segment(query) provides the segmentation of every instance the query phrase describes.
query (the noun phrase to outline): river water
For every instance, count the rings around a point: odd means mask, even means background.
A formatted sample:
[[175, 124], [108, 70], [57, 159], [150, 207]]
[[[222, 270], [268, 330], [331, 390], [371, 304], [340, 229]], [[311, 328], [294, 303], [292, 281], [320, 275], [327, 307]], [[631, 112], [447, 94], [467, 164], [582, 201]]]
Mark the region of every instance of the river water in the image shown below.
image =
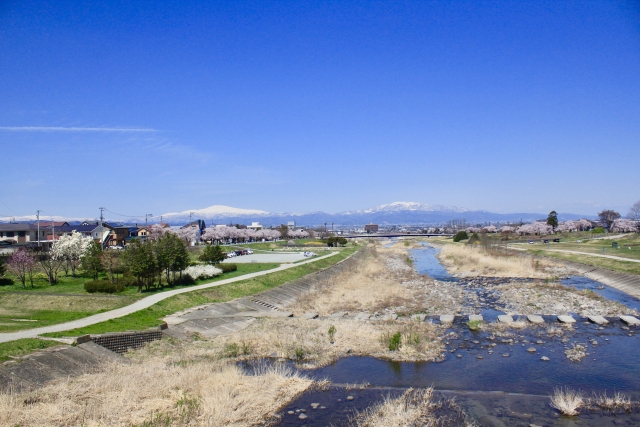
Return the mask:
[[[301, 426], [347, 425], [355, 410], [362, 410], [388, 396], [397, 396], [409, 387], [434, 387], [440, 398], [453, 398], [469, 419], [483, 426], [640, 426], [640, 414], [634, 409], [630, 414], [583, 410], [578, 417], [562, 417], [549, 404], [549, 396], [558, 386], [578, 389], [588, 396], [605, 393], [623, 392], [636, 400], [640, 400], [640, 342], [635, 330], [616, 320], [603, 328], [580, 319], [571, 330], [560, 336], [548, 335], [546, 328], [557, 321], [553, 316], [545, 316], [546, 324], [515, 331], [511, 342], [481, 331], [469, 331], [461, 317], [448, 330], [456, 334], [447, 339], [447, 355], [443, 361], [415, 363], [381, 360], [370, 357], [351, 357], [341, 359], [330, 365], [306, 374], [319, 379], [326, 378], [336, 384], [369, 383], [370, 388], [349, 390], [339, 387], [307, 393], [286, 408], [280, 426]], [[457, 282], [436, 259], [438, 249], [428, 245], [412, 252], [415, 269], [436, 279]], [[583, 277], [570, 277], [562, 283], [581, 289], [590, 289], [610, 299], [619, 301], [632, 308], [640, 308], [640, 301], [621, 292]], [[565, 358], [564, 350], [576, 343], [586, 346], [588, 356], [578, 363]], [[491, 307], [492, 295], [486, 295], [483, 315], [501, 314], [500, 307]], [[295, 410], [305, 409], [307, 418], [301, 421]], [[311, 409], [311, 402], [323, 405], [326, 409]], [[549, 361], [541, 361], [542, 356], [548, 357]], [[458, 421], [449, 425], [464, 425]]]

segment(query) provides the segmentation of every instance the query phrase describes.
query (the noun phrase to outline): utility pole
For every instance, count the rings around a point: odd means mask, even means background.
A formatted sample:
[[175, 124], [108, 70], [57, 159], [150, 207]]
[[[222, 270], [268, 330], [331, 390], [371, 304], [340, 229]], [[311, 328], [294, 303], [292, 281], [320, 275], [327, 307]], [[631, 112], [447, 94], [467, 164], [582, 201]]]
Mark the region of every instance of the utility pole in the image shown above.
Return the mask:
[[163, 217], [161, 214], [160, 219], [160, 224], [162, 224]]
[[40, 247], [40, 210], [37, 210], [37, 237], [38, 247]]
[[104, 233], [104, 229], [103, 225], [104, 217], [103, 213], [106, 208], [102, 207], [99, 208], [100, 212], [100, 221], [99, 226], [100, 224], [99, 239], [101, 247], [103, 250], [105, 249], [103, 245], [104, 245], [103, 238]]
[[191, 212], [189, 213], [190, 217], [189, 224], [191, 225], [192, 220], [192, 216], [194, 213], [195, 212]]
[[146, 214], [145, 217], [145, 228], [148, 224], [148, 219], [149, 217], [153, 217], [153, 214]]

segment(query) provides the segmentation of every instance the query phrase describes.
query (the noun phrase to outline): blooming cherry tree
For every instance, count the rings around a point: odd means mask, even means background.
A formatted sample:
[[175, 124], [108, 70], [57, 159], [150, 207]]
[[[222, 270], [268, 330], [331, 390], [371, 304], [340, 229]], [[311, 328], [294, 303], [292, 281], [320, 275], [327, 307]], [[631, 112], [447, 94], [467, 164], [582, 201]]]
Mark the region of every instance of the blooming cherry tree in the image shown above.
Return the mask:
[[628, 219], [617, 219], [612, 222], [611, 228], [611, 232], [634, 232], [638, 231], [638, 222]]
[[7, 269], [18, 277], [24, 288], [26, 287], [26, 280], [29, 279], [32, 287], [33, 287], [33, 272], [36, 262], [36, 258], [31, 253], [24, 249], [20, 249], [10, 257], [7, 263]]

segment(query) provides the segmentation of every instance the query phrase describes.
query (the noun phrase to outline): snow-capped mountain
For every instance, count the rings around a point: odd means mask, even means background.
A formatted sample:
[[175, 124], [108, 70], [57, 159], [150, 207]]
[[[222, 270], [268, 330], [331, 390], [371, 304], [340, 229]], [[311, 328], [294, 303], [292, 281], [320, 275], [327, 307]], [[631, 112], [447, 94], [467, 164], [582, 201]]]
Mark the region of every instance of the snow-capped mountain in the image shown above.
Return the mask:
[[[502, 214], [463, 208], [455, 206], [433, 205], [414, 202], [394, 202], [373, 207], [368, 209], [348, 211], [332, 214], [320, 211], [312, 212], [283, 212], [277, 213], [256, 209], [246, 209], [220, 205], [214, 205], [206, 208], [167, 213], [162, 215], [162, 221], [174, 225], [186, 224], [190, 220], [202, 219], [208, 226], [214, 224], [249, 224], [255, 220], [267, 226], [283, 224], [294, 220], [298, 225], [313, 226], [328, 224], [351, 226], [360, 226], [367, 223], [375, 223], [385, 225], [400, 224], [411, 225], [439, 225], [455, 219], [475, 223], [517, 221], [529, 222], [539, 219], [545, 219], [546, 215], [538, 213], [524, 213]], [[0, 218], [0, 222], [35, 222], [35, 216], [14, 217]], [[560, 220], [578, 219], [585, 216], [560, 213]], [[144, 223], [145, 217], [140, 218], [128, 218], [128, 223]], [[122, 222], [122, 217], [111, 218], [108, 211], [106, 221]], [[80, 219], [53, 217], [54, 220], [83, 221]], [[150, 222], [160, 221], [160, 216], [154, 216]], [[41, 220], [52, 220], [48, 217], [41, 217]]]
[[269, 215], [269, 212], [261, 210], [236, 208], [222, 205], [215, 205], [201, 209], [188, 210], [177, 213], [167, 213], [162, 215], [163, 219], [170, 221], [180, 218], [189, 218], [191, 213], [192, 218], [206, 219], [217, 218], [239, 217], [246, 216], [260, 216]]
[[[94, 219], [82, 218], [73, 218], [61, 216], [56, 216], [40, 215], [40, 221], [69, 222], [81, 222], [87, 220], [91, 221], [95, 221]], [[6, 223], [15, 222], [19, 223], [28, 222], [37, 222], [37, 215], [26, 215], [24, 216], [0, 217], [0, 223]]]
[[415, 202], [393, 202], [393, 203], [376, 206], [368, 209], [342, 212], [343, 215], [363, 214], [367, 214], [389, 212], [418, 211], [425, 212], [467, 212], [470, 210], [455, 206], [434, 205]]

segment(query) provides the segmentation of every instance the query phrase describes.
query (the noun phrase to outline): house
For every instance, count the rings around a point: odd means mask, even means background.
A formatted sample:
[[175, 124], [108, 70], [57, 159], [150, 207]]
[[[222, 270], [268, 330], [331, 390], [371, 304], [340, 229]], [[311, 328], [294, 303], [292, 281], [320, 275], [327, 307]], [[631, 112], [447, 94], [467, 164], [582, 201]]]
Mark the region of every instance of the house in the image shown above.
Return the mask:
[[[97, 224], [98, 223], [83, 225], [84, 224], [76, 225], [64, 225], [60, 227], [56, 226], [52, 228], [48, 227], [46, 231], [47, 235], [47, 240], [58, 240], [61, 236], [66, 235], [71, 235], [74, 231], [83, 235], [83, 237], [93, 237], [92, 233]], [[53, 237], [53, 233], [55, 233], [55, 238]], [[42, 228], [42, 222], [41, 224], [41, 230]]]
[[64, 221], [40, 221], [39, 226], [40, 224], [40, 228], [51, 228], [52, 226], [56, 228], [58, 227], [69, 226], [69, 223]]
[[101, 225], [99, 225], [91, 230], [91, 237], [96, 241], [100, 242], [104, 248], [119, 246], [124, 248], [127, 238], [130, 238], [133, 231], [137, 230], [137, 227], [133, 227], [128, 225], [121, 225], [109, 224], [105, 222]]
[[[7, 241], [19, 244], [24, 244], [36, 242], [38, 241], [38, 229], [37, 225], [28, 223], [9, 223], [7, 224], [0, 224], [0, 241]], [[47, 230], [40, 226], [40, 241], [45, 240]]]
[[364, 230], [367, 233], [377, 233], [379, 229], [379, 225], [375, 224], [370, 223], [370, 224], [365, 225]]
[[251, 222], [253, 223], [249, 226], [247, 226], [248, 229], [252, 229], [258, 231], [256, 230], [260, 230], [264, 227], [258, 223], [260, 222]]

